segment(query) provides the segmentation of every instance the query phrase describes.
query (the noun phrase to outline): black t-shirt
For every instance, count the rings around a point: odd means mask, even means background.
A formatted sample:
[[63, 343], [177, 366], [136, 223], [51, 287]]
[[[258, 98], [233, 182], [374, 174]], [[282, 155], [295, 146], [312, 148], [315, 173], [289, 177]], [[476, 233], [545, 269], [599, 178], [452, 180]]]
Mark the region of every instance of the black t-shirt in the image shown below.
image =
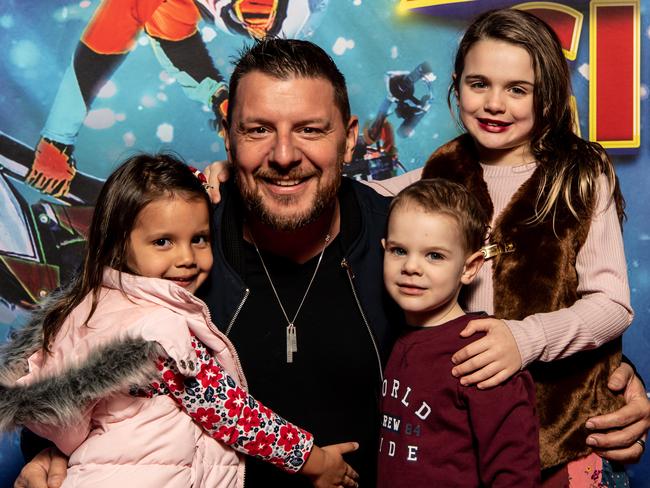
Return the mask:
[[[295, 322], [298, 349], [290, 365], [286, 360], [286, 320], [274, 295], [257, 253], [252, 245], [245, 243], [239, 272], [251, 292], [230, 332], [229, 337], [237, 349], [252, 396], [288, 420], [312, 432], [318, 446], [349, 441], [359, 441], [360, 449], [345, 458], [361, 476], [360, 484], [363, 488], [375, 486], [378, 433], [378, 396], [380, 385], [379, 366], [370, 335], [356, 303], [346, 271], [340, 264], [344, 256], [340, 234], [326, 250], [310, 291]], [[318, 261], [318, 255], [302, 265], [262, 251], [262, 255], [287, 314], [292, 319]], [[306, 477], [286, 474], [275, 467], [249, 457], [246, 461], [246, 488], [278, 486], [287, 487], [311, 487]]]

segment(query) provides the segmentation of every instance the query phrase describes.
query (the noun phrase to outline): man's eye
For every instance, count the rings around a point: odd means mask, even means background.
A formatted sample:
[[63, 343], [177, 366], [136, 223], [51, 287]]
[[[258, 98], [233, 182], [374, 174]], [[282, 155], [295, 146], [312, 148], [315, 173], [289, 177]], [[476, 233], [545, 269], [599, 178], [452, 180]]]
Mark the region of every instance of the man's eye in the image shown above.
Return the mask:
[[263, 135], [268, 133], [269, 131], [266, 127], [262, 126], [258, 126], [254, 127], [248, 128], [246, 132], [250, 135]]
[[305, 127], [301, 129], [302, 132], [306, 134], [318, 134], [322, 132], [322, 130], [318, 128], [314, 127]]

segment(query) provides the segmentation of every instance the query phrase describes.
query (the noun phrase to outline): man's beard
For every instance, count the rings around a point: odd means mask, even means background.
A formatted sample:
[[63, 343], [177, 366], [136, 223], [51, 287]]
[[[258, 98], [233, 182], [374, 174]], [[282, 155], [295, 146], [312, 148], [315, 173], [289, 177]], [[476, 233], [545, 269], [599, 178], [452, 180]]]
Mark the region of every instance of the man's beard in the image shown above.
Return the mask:
[[[315, 221], [334, 203], [341, 183], [342, 173], [340, 169], [341, 163], [339, 163], [334, 178], [324, 186], [318, 186], [313, 202], [305, 212], [289, 215], [280, 215], [272, 213], [264, 203], [262, 192], [251, 189], [243, 182], [237, 170], [237, 166], [235, 163], [235, 179], [246, 210], [261, 223], [275, 230], [286, 231], [295, 231]], [[298, 198], [292, 195], [281, 196], [276, 195], [273, 201], [281, 206], [291, 206]], [[266, 170], [263, 175], [267, 178], [282, 178], [293, 179], [295, 174], [289, 173], [284, 175], [274, 170]], [[256, 179], [260, 176], [255, 174]], [[320, 183], [324, 183], [321, 178]]]

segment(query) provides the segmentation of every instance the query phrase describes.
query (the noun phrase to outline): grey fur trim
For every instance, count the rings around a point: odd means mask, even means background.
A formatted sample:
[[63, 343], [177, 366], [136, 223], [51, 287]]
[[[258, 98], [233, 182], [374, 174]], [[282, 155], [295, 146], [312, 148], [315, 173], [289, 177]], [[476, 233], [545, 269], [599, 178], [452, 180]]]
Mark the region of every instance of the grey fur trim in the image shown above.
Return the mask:
[[16, 380], [28, 373], [28, 366], [27, 359], [33, 354], [42, 348], [43, 340], [43, 333], [42, 324], [46, 311], [44, 307], [32, 312], [30, 321], [22, 328], [12, 332], [6, 342], [0, 345], [0, 385], [13, 385]]
[[[133, 385], [148, 385], [157, 376], [156, 360], [165, 354], [159, 343], [146, 341], [142, 339], [130, 339], [109, 344], [92, 352], [80, 366], [70, 368], [61, 374], [40, 381], [27, 386], [0, 386], [0, 431], [6, 431], [27, 423], [36, 423], [48, 425], [67, 426], [75, 423], [84, 409], [100, 399], [114, 393], [127, 391]], [[28, 332], [19, 342], [25, 352], [33, 345]]]

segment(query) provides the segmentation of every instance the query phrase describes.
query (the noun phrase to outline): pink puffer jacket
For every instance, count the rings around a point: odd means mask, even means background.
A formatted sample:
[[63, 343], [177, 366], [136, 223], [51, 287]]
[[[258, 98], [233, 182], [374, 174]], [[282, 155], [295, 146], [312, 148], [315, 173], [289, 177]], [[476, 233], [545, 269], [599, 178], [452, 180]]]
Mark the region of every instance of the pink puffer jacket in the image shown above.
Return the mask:
[[[29, 357], [29, 373], [16, 382], [21, 385], [64, 380], [81, 376], [75, 387], [57, 389], [41, 400], [51, 403], [51, 409], [70, 424], [61, 429], [29, 421], [28, 426], [37, 433], [54, 441], [61, 450], [70, 456], [65, 488], [79, 487], [108, 488], [136, 486], [140, 488], [242, 487], [244, 475], [243, 456], [208, 436], [177, 405], [168, 395], [146, 398], [129, 395], [129, 387], [134, 384], [146, 385], [151, 377], [153, 358], [162, 352], [174, 359], [180, 372], [186, 376], [196, 376], [196, 354], [191, 344], [191, 333], [211, 349], [222, 367], [245, 388], [245, 380], [232, 343], [212, 324], [207, 306], [184, 289], [166, 280], [122, 274], [120, 292], [119, 273], [108, 268], [104, 274], [104, 285], [97, 308], [87, 325], [82, 325], [89, 313], [91, 300], [88, 296], [66, 320], [51, 349], [53, 354], [44, 362], [40, 350]], [[74, 411], [74, 397], [82, 397], [99, 398], [83, 411]], [[143, 355], [142, 344], [148, 347]]]

